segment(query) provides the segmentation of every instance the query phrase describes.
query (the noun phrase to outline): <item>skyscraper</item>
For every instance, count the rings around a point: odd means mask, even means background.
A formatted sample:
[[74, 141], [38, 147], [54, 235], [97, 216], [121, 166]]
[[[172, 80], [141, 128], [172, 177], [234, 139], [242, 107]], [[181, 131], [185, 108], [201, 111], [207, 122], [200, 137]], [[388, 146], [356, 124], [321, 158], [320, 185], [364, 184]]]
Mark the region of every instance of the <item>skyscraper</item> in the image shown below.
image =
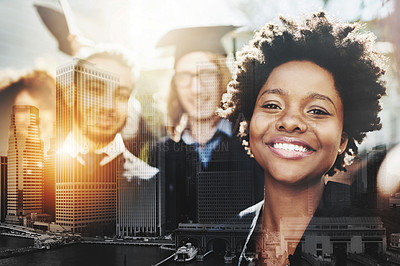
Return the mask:
[[[144, 180], [139, 178], [135, 178], [129, 180], [122, 176], [118, 176], [117, 183], [117, 236], [161, 236], [164, 232], [165, 221], [164, 192], [164, 181], [159, 175], [148, 180]], [[151, 136], [147, 136], [143, 134], [136, 139], [135, 143], [131, 143], [138, 146], [144, 143], [150, 147], [154, 144]], [[149, 169], [144, 165], [137, 169], [132, 169], [137, 176], [147, 176]], [[152, 96], [147, 96], [140, 97], [141, 102], [146, 109], [152, 106]], [[147, 125], [149, 131], [155, 132], [159, 129], [155, 123]], [[152, 110], [147, 110], [150, 116], [155, 116], [155, 111], [153, 107]]]
[[106, 86], [108, 88], [118, 86], [119, 79], [116, 75], [101, 69], [88, 61], [76, 59], [71, 63], [58, 67], [56, 71], [56, 144], [58, 151], [56, 158], [56, 223], [73, 232], [85, 232], [99, 234], [108, 234], [115, 233], [116, 205], [116, 182], [117, 166], [115, 162], [100, 166], [101, 154], [89, 154], [84, 143], [77, 144], [67, 137], [74, 132], [80, 132], [78, 138], [84, 138], [90, 129], [96, 122], [91, 113], [85, 115], [89, 120], [82, 124], [80, 120], [85, 114], [79, 113], [83, 106], [90, 105], [95, 108], [102, 103], [96, 101], [95, 95]]
[[2, 156], [0, 157], [1, 161], [1, 168], [0, 187], [0, 195], [1, 204], [0, 221], [4, 223], [6, 215], [7, 207], [7, 160], [7, 156]]
[[55, 220], [55, 177], [56, 172], [55, 169], [56, 160], [55, 162], [56, 155], [55, 150], [55, 139], [51, 137], [50, 142], [50, 147], [44, 159], [44, 205], [43, 209], [44, 213], [51, 215], [52, 222]]
[[40, 137], [39, 111], [36, 107], [28, 105], [14, 105], [11, 120], [8, 154], [7, 195], [7, 212], [6, 221], [13, 223], [21, 223], [23, 217], [31, 213], [42, 213], [43, 207], [43, 144]]
[[161, 179], [157, 177], [147, 180], [134, 179], [130, 181], [123, 177], [119, 176], [117, 184], [117, 236], [161, 236], [163, 233], [163, 213], [160, 211], [163, 209], [162, 204], [163, 196], [161, 188], [162, 186]]
[[[256, 203], [255, 194], [256, 187], [255, 187], [257, 175], [256, 176], [255, 171], [219, 171], [211, 172], [199, 171], [197, 174], [197, 212], [198, 222], [204, 224], [220, 224], [227, 223], [241, 211]], [[248, 219], [243, 219], [242, 222], [248, 222]]]

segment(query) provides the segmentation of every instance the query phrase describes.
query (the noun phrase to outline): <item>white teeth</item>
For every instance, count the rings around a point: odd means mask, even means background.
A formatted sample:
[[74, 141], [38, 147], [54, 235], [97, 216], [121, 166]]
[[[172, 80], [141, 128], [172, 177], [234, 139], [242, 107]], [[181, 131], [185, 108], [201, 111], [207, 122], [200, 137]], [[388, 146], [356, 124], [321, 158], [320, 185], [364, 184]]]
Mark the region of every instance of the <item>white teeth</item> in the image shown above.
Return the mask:
[[281, 149], [289, 151], [306, 152], [308, 151], [308, 149], [302, 146], [297, 145], [293, 144], [283, 143], [275, 143], [274, 142], [273, 147], [277, 149]]

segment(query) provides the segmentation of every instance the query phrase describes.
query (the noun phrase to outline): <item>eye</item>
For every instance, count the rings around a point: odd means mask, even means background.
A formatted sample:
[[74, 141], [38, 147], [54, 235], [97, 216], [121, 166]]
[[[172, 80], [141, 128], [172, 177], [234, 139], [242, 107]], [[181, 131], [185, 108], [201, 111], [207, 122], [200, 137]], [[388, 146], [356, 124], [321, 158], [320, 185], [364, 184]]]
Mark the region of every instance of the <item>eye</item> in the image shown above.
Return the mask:
[[218, 75], [217, 70], [208, 70], [204, 69], [206, 70], [200, 70], [198, 75], [200, 78], [201, 79], [206, 80], [215, 79], [217, 75]]
[[121, 86], [123, 87], [117, 87], [115, 91], [115, 96], [118, 101], [128, 101], [131, 94], [131, 89], [130, 91], [127, 87]]
[[131, 95], [126, 93], [120, 92], [118, 94], [117, 92], [115, 96], [118, 101], [128, 101], [130, 96]]
[[92, 87], [91, 90], [92, 91], [95, 93], [100, 95], [104, 93], [105, 89], [104, 86], [98, 85], [96, 85]]
[[119, 101], [126, 102], [129, 100], [129, 95], [116, 95], [116, 99]]
[[282, 109], [277, 105], [272, 103], [267, 103], [265, 104], [264, 105], [263, 103], [262, 108], [269, 109], [280, 109], [278, 110]]
[[323, 109], [317, 108], [313, 108], [315, 109], [311, 109], [311, 110], [307, 112], [314, 115], [329, 115], [329, 113]]
[[83, 88], [82, 89], [87, 91], [89, 93], [94, 96], [101, 96], [105, 93], [106, 89], [106, 87], [104, 83], [94, 80], [87, 80], [85, 83]]

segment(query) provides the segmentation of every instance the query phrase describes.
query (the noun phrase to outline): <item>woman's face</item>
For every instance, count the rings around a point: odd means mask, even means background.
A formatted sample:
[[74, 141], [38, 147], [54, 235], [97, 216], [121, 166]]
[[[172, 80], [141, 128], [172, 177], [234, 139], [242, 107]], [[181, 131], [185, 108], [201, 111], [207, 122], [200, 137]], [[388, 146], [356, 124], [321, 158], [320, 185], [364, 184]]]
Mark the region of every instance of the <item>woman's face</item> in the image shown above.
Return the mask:
[[193, 52], [187, 54], [180, 58], [176, 65], [174, 80], [180, 102], [183, 107], [185, 112], [192, 118], [197, 119], [206, 119], [215, 116], [215, 112], [218, 107], [220, 98], [219, 89], [219, 74], [217, 65], [210, 61], [209, 56], [203, 52]]
[[333, 165], [339, 152], [344, 150], [347, 144], [347, 135], [342, 132], [343, 126], [343, 107], [341, 99], [335, 87], [332, 74], [325, 69], [309, 61], [290, 61], [275, 68], [260, 91], [256, 103], [250, 125], [250, 146], [256, 160], [264, 169], [266, 175], [281, 183], [292, 185], [301, 184], [312, 180], [321, 178]]

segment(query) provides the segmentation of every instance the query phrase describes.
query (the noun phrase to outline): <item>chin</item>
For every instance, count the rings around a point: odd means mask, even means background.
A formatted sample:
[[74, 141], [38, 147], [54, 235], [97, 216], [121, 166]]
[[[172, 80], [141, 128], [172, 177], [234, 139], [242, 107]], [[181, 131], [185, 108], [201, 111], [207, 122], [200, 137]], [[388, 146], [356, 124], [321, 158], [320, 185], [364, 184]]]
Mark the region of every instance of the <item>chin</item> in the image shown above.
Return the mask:
[[275, 181], [276, 182], [286, 186], [301, 186], [307, 184], [311, 182], [315, 182], [316, 180], [320, 180], [323, 175], [324, 174], [318, 175], [308, 174], [300, 171], [304, 169], [289, 169], [287, 166], [284, 172], [278, 171], [280, 172], [271, 172], [269, 176], [271, 176]]
[[115, 137], [115, 135], [119, 132], [111, 131], [110, 131], [102, 129], [103, 130], [99, 130], [96, 132], [92, 132], [88, 134], [91, 139], [96, 140], [102, 140], [99, 142], [108, 142], [108, 143], [112, 141]]
[[200, 120], [204, 120], [211, 119], [215, 116], [214, 113], [206, 114], [198, 114], [198, 113], [192, 117], [196, 118], [194, 119]]

